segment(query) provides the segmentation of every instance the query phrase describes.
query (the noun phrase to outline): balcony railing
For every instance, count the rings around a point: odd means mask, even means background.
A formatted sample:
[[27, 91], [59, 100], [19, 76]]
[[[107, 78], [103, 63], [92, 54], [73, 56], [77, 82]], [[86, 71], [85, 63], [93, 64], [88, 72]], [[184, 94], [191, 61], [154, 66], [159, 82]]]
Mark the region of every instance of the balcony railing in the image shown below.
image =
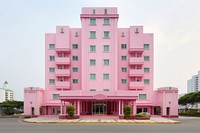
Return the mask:
[[130, 48], [129, 51], [130, 53], [139, 52], [143, 52], [144, 50], [144, 48]]
[[144, 61], [143, 57], [130, 57], [130, 65], [139, 64], [143, 64], [144, 62]]
[[70, 89], [70, 82], [68, 81], [57, 81], [56, 84], [55, 84], [57, 89]]
[[129, 74], [130, 77], [137, 76], [143, 76], [144, 74], [144, 73], [143, 69], [130, 69]]
[[65, 65], [63, 64], [68, 65], [70, 64], [70, 58], [68, 57], [56, 57], [55, 61], [57, 65], [58, 64], [62, 64]]
[[70, 49], [68, 48], [55, 48], [55, 51], [58, 52], [70, 53]]
[[142, 82], [130, 82], [129, 89], [134, 90], [140, 90], [144, 88], [144, 83]]
[[55, 72], [56, 76], [70, 76], [70, 70], [68, 69], [56, 69]]

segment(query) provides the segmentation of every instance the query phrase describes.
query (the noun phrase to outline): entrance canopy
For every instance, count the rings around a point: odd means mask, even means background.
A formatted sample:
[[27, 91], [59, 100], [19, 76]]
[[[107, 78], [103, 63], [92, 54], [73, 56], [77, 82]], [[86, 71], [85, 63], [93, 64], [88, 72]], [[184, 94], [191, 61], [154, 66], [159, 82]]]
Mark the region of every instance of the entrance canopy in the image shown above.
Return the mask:
[[107, 96], [103, 94], [95, 94], [97, 95], [89, 96], [60, 96], [59, 99], [62, 100], [135, 100], [139, 97], [137, 96]]

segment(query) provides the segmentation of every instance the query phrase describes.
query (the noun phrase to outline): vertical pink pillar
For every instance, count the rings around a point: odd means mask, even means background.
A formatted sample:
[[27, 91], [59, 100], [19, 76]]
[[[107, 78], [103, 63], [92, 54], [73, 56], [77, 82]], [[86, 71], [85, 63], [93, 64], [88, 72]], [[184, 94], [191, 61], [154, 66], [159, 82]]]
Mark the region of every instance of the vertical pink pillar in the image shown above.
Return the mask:
[[123, 112], [124, 105], [124, 101], [122, 99], [122, 112], [121, 110], [122, 114], [123, 116], [124, 114], [124, 110]]
[[120, 111], [121, 109], [121, 101], [119, 99], [119, 108], [118, 112], [119, 110], [119, 115], [121, 115]]
[[132, 108], [133, 115], [136, 115], [136, 111], [137, 109], [136, 104], [136, 100], [134, 100], [133, 103], [133, 110]]
[[60, 114], [63, 114], [63, 109], [62, 105], [62, 101], [61, 99], [60, 110]]
[[77, 115], [80, 115], [80, 101], [78, 99], [77, 103], [78, 101], [77, 106]]
[[64, 114], [66, 114], [66, 101], [64, 101]]

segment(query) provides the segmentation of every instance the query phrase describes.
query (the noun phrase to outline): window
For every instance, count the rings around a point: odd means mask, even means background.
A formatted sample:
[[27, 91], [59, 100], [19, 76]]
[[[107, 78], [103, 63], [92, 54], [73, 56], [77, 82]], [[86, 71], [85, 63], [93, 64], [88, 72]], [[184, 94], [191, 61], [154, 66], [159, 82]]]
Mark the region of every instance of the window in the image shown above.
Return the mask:
[[104, 52], [109, 52], [109, 45], [104, 45]]
[[139, 99], [142, 100], [146, 100], [147, 98], [146, 94], [139, 94]]
[[127, 68], [123, 68], [122, 66], [121, 71], [123, 72], [127, 72]]
[[90, 89], [90, 91], [96, 91], [96, 89]]
[[77, 61], [78, 60], [78, 56], [72, 56], [72, 60]]
[[102, 24], [107, 25], [111, 24], [110, 23], [110, 19], [108, 18], [104, 18], [104, 23]]
[[104, 64], [105, 66], [109, 66], [109, 59], [104, 59]]
[[73, 73], [74, 72], [78, 72], [78, 68], [72, 68]]
[[73, 84], [78, 84], [78, 79], [74, 79], [72, 80]]
[[49, 56], [49, 60], [52, 61], [56, 60], [55, 59], [55, 56]]
[[144, 68], [144, 72], [146, 73], [150, 72], [150, 68]]
[[150, 57], [148, 56], [144, 56], [144, 61], [149, 61], [150, 59]]
[[105, 9], [104, 12], [104, 14], [107, 14], [107, 9]]
[[96, 52], [96, 46], [95, 45], [91, 45], [90, 48], [90, 52]]
[[110, 36], [109, 31], [104, 31], [104, 38], [109, 38]]
[[96, 60], [94, 59], [90, 59], [90, 64], [91, 66], [95, 66], [96, 64]]
[[144, 84], [149, 84], [150, 83], [149, 79], [144, 79]]
[[90, 38], [96, 38], [96, 31], [90, 31]]
[[72, 44], [72, 48], [74, 49], [78, 49], [78, 44]]
[[103, 79], [105, 80], [109, 80], [109, 74], [103, 74]]
[[96, 13], [94, 8], [93, 10], [93, 14], [95, 14]]
[[144, 44], [144, 49], [149, 49], [149, 44]]
[[53, 94], [53, 100], [58, 100], [60, 95], [61, 94]]
[[90, 25], [96, 25], [96, 18], [90, 18]]
[[91, 75], [90, 73], [90, 80], [96, 80], [96, 74], [92, 73]]
[[55, 72], [55, 68], [49, 68], [49, 72]]
[[125, 79], [121, 79], [121, 83], [124, 84], [128, 83], [127, 82], [127, 80]]
[[54, 50], [55, 48], [55, 44], [49, 44], [49, 49]]
[[49, 79], [49, 83], [51, 84], [55, 84], [55, 80], [53, 79]]
[[127, 49], [127, 44], [121, 44], [121, 49]]
[[121, 60], [127, 60], [127, 57], [125, 56], [121, 56]]

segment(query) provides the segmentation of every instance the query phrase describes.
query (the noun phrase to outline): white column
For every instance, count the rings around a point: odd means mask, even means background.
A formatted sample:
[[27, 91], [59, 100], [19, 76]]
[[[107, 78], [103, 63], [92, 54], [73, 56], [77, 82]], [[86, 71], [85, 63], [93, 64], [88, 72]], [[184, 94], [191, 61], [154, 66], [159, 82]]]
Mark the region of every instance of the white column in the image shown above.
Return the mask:
[[77, 111], [77, 115], [80, 115], [80, 101], [78, 99]]
[[121, 106], [121, 101], [119, 99], [119, 108], [118, 112], [119, 110], [119, 116], [121, 113], [120, 114]]

